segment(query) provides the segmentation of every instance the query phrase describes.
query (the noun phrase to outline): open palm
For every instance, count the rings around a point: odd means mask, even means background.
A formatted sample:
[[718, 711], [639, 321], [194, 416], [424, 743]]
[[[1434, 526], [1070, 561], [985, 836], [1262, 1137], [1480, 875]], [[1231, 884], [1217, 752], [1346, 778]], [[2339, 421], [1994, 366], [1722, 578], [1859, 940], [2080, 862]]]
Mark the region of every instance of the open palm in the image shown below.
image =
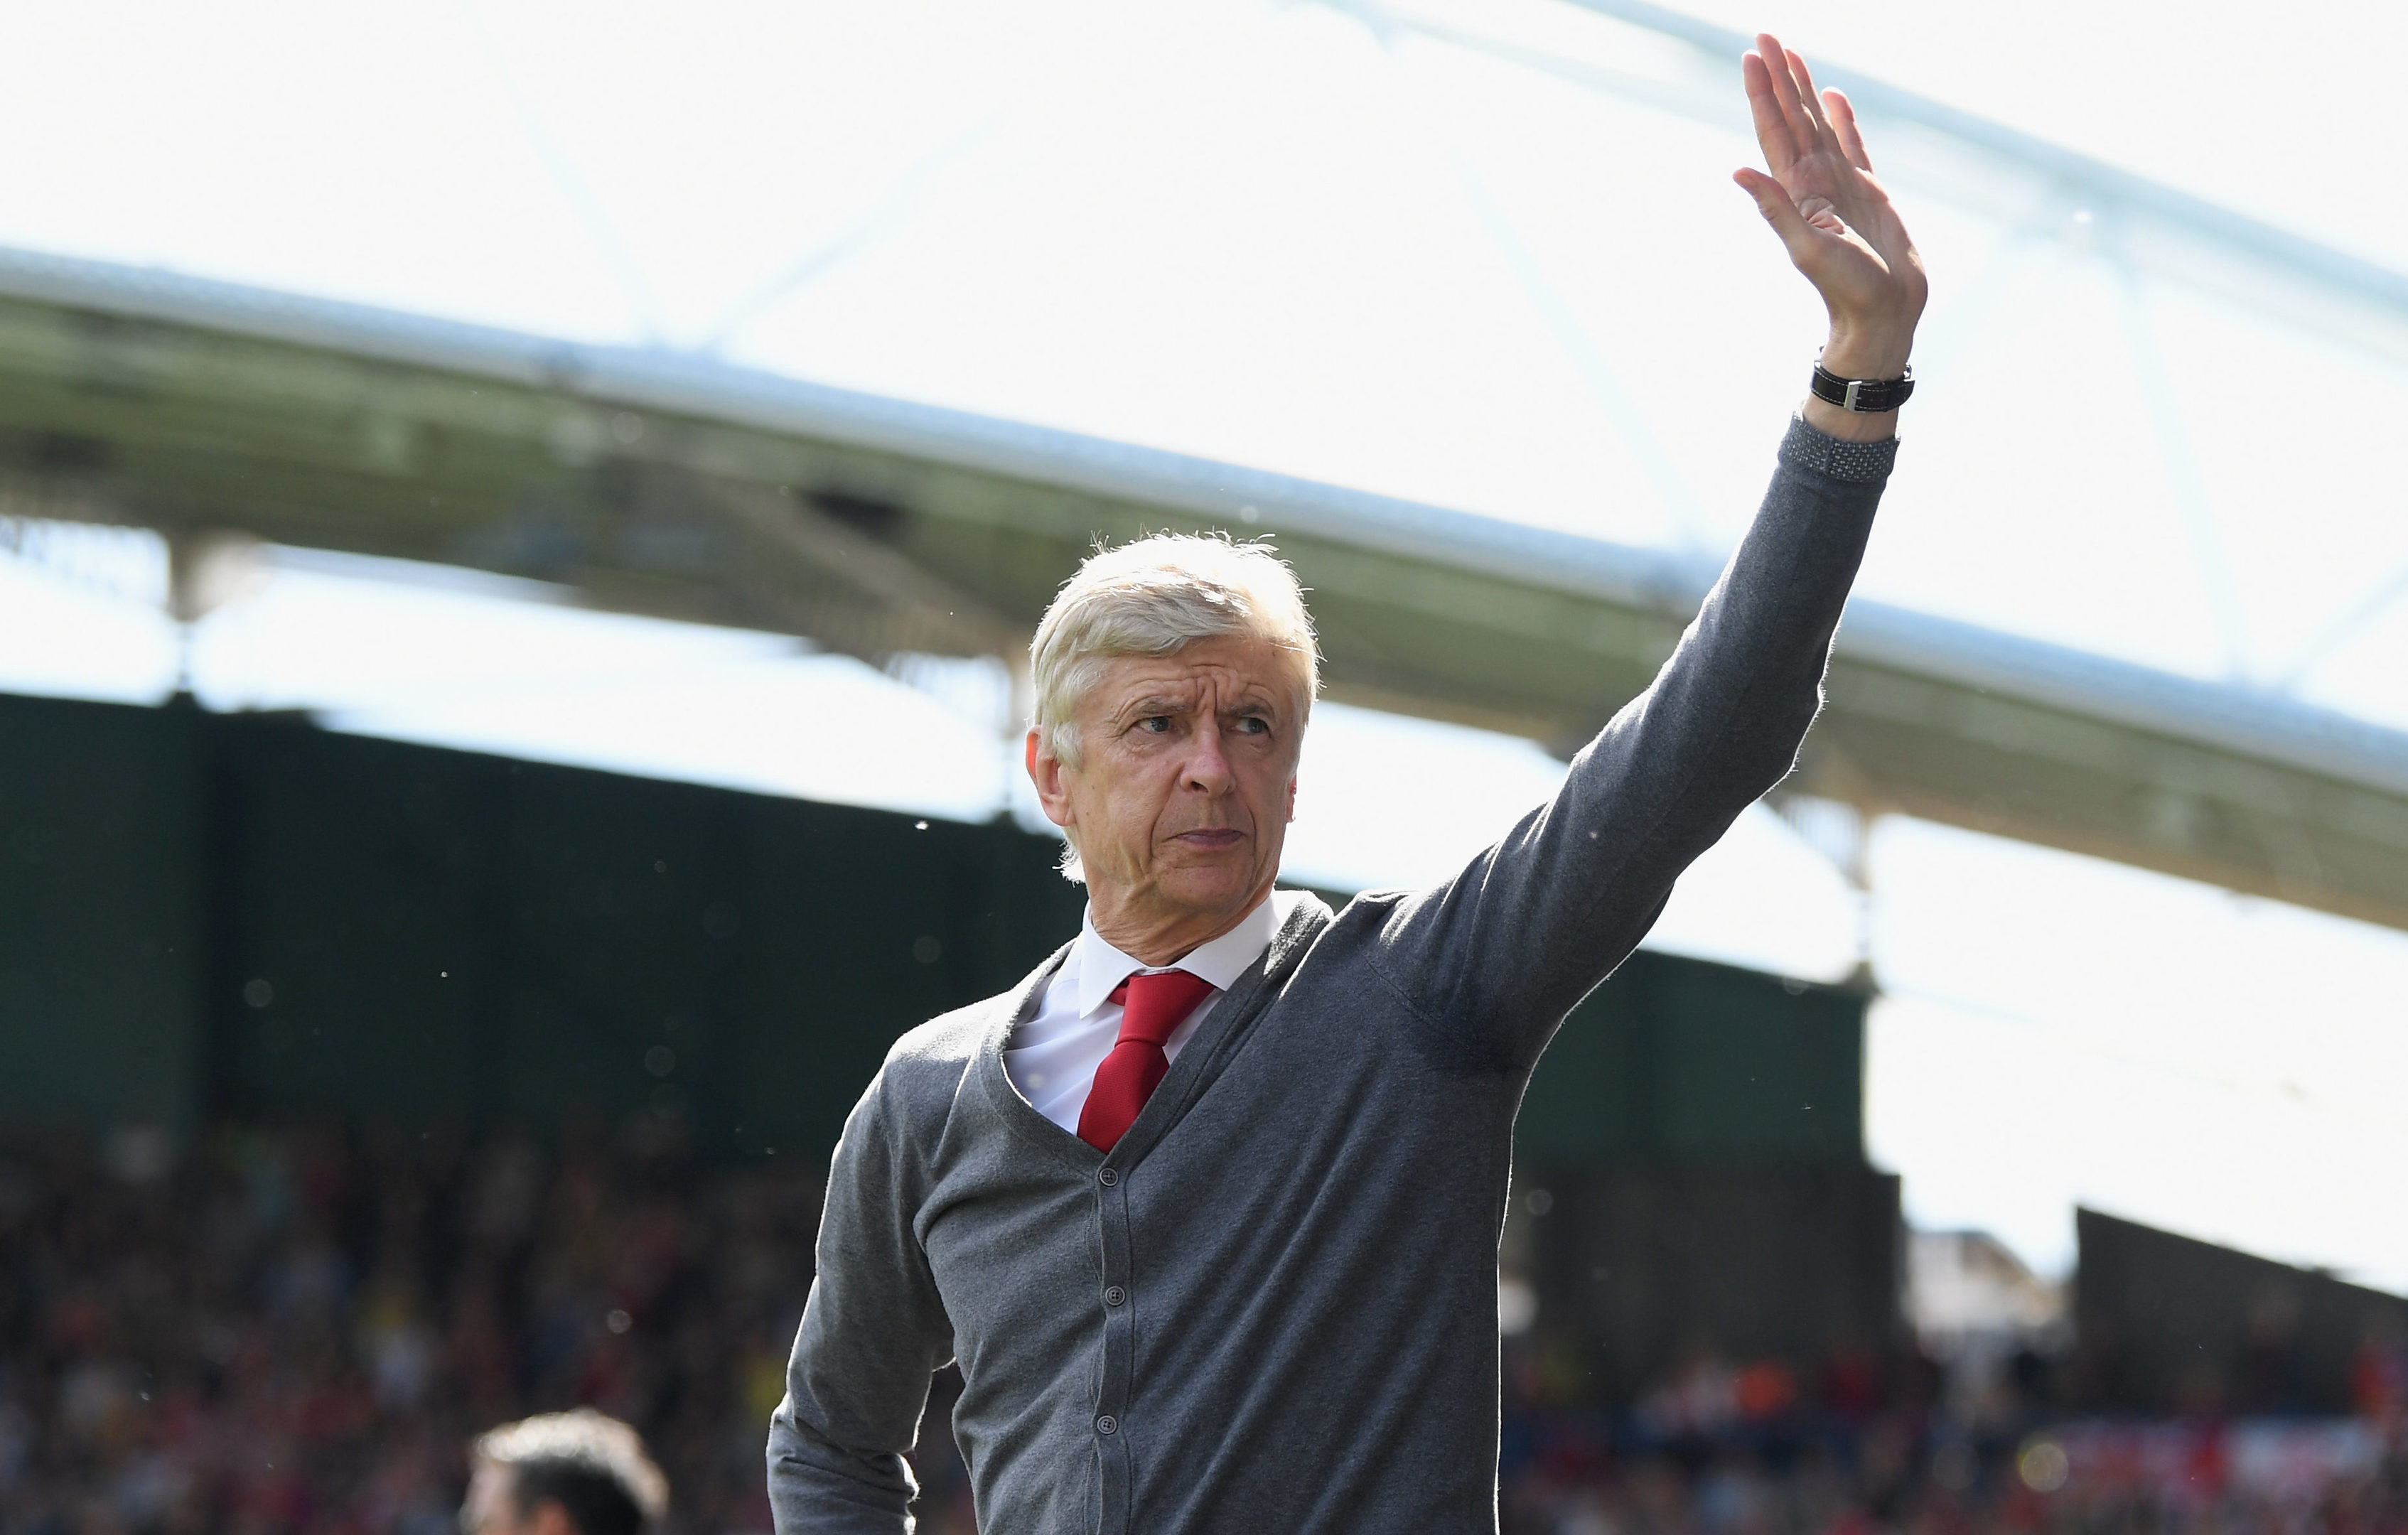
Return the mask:
[[1902, 222], [1876, 179], [1850, 103], [1838, 89], [1817, 93], [1803, 59], [1765, 34], [1742, 64], [1755, 126], [1770, 174], [1746, 167], [1734, 175], [1782, 239], [1795, 265], [1815, 285], [1831, 315], [1832, 336], [1828, 366], [1857, 377], [1891, 377], [1902, 368], [1928, 293], [1923, 266]]

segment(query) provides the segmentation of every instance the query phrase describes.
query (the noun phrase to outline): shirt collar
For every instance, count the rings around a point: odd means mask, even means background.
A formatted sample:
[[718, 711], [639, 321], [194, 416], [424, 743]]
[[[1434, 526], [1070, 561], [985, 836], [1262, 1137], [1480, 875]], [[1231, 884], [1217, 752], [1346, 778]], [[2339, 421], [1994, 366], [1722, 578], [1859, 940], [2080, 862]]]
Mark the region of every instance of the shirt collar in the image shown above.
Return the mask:
[[[1167, 968], [1184, 969], [1226, 992], [1267, 950], [1296, 898], [1296, 892], [1279, 891], [1259, 903], [1229, 931], [1190, 952]], [[1111, 993], [1131, 975], [1150, 968], [1101, 939], [1093, 925], [1091, 908], [1082, 924], [1074, 956], [1078, 964], [1079, 1016], [1089, 1017], [1109, 1000]]]

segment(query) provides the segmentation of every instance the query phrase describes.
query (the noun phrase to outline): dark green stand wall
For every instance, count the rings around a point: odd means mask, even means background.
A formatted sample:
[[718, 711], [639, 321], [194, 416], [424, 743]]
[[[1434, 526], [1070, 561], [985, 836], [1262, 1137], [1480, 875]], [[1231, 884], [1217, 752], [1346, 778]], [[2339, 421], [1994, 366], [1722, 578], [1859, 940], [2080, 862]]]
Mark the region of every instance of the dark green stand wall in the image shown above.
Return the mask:
[[1589, 1163], [1635, 1160], [1860, 1162], [1865, 997], [1850, 991], [1802, 984], [1728, 967], [1641, 954], [1590, 997], [1559, 1031], [1526, 1096], [1518, 1128], [1518, 1151], [1525, 1160]]
[[2408, 1338], [2408, 1298], [2082, 1209], [2076, 1220], [2080, 1260], [2074, 1289], [2076, 1391], [2090, 1405], [2129, 1412], [2205, 1414], [2294, 1413], [2338, 1414], [2364, 1409], [2362, 1370]]
[[0, 1122], [133, 1120], [187, 1126], [201, 1110], [206, 826], [195, 769], [205, 719], [193, 710], [135, 710], [0, 696]]
[[[1077, 925], [1079, 894], [1051, 870], [1051, 847], [1009, 826], [970, 826], [573, 770], [284, 728], [232, 731], [220, 766], [233, 923], [220, 960], [213, 1103], [236, 1114], [280, 1115], [331, 1109], [406, 1116], [617, 1114], [649, 1104], [676, 1105], [706, 1134], [743, 1147], [791, 1143], [822, 1154], [892, 1038], [913, 1022], [1010, 983]], [[265, 1009], [241, 998], [253, 980], [273, 989]]]
[[[1055, 844], [1008, 825], [969, 826], [330, 734], [297, 718], [0, 697], [0, 1117], [9, 1121], [326, 1116], [416, 1123], [670, 1109], [721, 1152], [784, 1146], [819, 1157], [894, 1036], [925, 1017], [1006, 987], [1076, 929], [1082, 896], [1053, 870]], [[1641, 954], [1573, 1014], [1541, 1068], [1525, 1104], [1523, 1155], [1550, 1163], [1677, 1156], [1857, 1160], [1862, 1000], [1725, 968]]]
[[1053, 870], [1053, 845], [1011, 827], [962, 825], [336, 735], [299, 720], [0, 697], [0, 1117], [11, 1123], [316, 1116], [420, 1122], [672, 1108], [723, 1150], [790, 1145], [822, 1155], [890, 1040], [910, 1024], [1010, 983], [1077, 926], [1081, 896]]

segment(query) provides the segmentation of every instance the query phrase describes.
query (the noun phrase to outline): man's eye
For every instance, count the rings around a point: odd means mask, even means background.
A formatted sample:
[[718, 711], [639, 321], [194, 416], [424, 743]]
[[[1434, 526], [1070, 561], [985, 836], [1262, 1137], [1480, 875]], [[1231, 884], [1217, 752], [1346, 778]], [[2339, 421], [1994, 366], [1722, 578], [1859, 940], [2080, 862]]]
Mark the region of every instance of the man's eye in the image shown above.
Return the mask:
[[1159, 734], [1168, 733], [1172, 725], [1171, 717], [1157, 715], [1143, 718], [1140, 723], [1140, 728], [1151, 733]]
[[1269, 733], [1269, 725], [1268, 722], [1259, 717], [1249, 716], [1240, 719], [1238, 725], [1240, 732], [1258, 735]]

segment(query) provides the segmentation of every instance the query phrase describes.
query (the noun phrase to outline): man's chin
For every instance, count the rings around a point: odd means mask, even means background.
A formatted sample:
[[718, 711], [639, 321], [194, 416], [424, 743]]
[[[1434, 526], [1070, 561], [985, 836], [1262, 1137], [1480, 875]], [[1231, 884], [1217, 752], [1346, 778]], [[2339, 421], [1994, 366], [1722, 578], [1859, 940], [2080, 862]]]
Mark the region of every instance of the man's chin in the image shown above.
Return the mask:
[[1227, 866], [1190, 865], [1164, 870], [1158, 882], [1163, 892], [1179, 904], [1195, 911], [1233, 913], [1254, 896], [1258, 881], [1255, 871], [1232, 858]]

